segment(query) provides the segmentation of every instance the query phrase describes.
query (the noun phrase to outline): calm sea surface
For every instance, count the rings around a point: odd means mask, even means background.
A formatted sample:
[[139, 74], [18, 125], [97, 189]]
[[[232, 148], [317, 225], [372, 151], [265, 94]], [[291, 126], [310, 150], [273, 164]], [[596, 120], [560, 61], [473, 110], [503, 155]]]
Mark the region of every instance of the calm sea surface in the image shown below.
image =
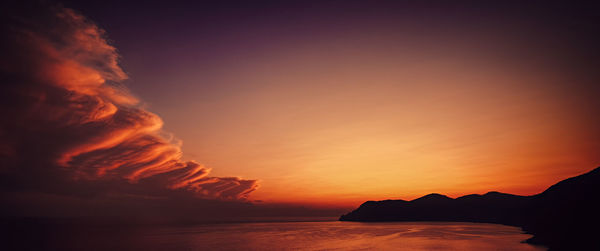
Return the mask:
[[518, 228], [494, 224], [419, 222], [405, 223], [364, 223], [331, 221], [333, 222], [303, 222], [212, 224], [184, 227], [155, 227], [134, 229], [79, 231], [68, 236], [57, 236], [48, 245], [63, 249], [110, 250], [273, 250], [464, 250], [545, 250], [545, 248], [522, 243], [520, 242], [532, 236], [524, 234]]

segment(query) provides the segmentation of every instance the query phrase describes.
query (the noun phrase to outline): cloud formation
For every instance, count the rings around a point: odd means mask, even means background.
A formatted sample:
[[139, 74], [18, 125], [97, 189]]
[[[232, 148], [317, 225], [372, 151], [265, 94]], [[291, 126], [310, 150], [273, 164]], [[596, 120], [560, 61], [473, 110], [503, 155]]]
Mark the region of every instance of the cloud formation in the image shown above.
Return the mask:
[[138, 99], [131, 94], [119, 83], [128, 77], [119, 65], [119, 56], [115, 48], [106, 42], [104, 31], [83, 16], [70, 9], [59, 7], [31, 8], [27, 6], [21, 8], [15, 7], [4, 17], [1, 68], [0, 113], [2, 117], [0, 124], [0, 174], [4, 191], [41, 191], [59, 194], [111, 193], [117, 190], [123, 194], [132, 194], [136, 196], [160, 196], [172, 193], [203, 199], [245, 200], [249, 194], [257, 188], [257, 181], [231, 177], [209, 177], [210, 169], [194, 161], [184, 161], [179, 143], [161, 129], [163, 122], [160, 117], [142, 108]]

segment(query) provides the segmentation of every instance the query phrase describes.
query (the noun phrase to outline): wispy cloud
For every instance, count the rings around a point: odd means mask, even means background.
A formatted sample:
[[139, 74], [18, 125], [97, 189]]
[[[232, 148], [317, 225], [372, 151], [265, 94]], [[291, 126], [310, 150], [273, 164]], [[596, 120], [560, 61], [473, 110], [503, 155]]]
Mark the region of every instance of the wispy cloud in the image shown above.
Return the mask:
[[[94, 185], [94, 194], [101, 194], [109, 185], [131, 190], [122, 193], [135, 193], [146, 196], [175, 190], [201, 199], [245, 200], [249, 194], [257, 188], [257, 181], [231, 177], [209, 177], [210, 169], [194, 161], [183, 161], [180, 145], [167, 137], [162, 128], [163, 122], [160, 117], [142, 108], [139, 100], [119, 83], [128, 77], [119, 65], [119, 57], [116, 48], [107, 43], [104, 32], [92, 22], [73, 10], [61, 7], [45, 7], [32, 10], [16, 9], [6, 18], [10, 21], [2, 28], [6, 51], [2, 57], [1, 69], [2, 75], [1, 96], [2, 100], [0, 130], [0, 155], [2, 159], [2, 177], [5, 188], [17, 190], [34, 190], [59, 193], [79, 193], [88, 188], [90, 183], [103, 185]], [[112, 192], [119, 189], [107, 189]]]

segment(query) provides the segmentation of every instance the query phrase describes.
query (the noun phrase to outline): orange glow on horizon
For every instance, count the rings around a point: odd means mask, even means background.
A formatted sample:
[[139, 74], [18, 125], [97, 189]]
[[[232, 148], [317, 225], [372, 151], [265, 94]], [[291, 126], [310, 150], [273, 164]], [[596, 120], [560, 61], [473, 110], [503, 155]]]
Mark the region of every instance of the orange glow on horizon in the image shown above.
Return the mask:
[[246, 83], [246, 90], [226, 95], [218, 100], [201, 100], [191, 103], [184, 109], [163, 111], [167, 127], [184, 140], [184, 156], [200, 158], [205, 165], [215, 168], [214, 173], [223, 176], [234, 174], [261, 180], [261, 188], [251, 194], [250, 199], [273, 202], [303, 203], [325, 205], [357, 205], [367, 200], [394, 199], [412, 199], [434, 192], [456, 197], [468, 194], [495, 191], [525, 195], [538, 193], [560, 180], [598, 167], [599, 144], [593, 139], [598, 137], [587, 119], [577, 113], [576, 97], [562, 96], [567, 89], [556, 88], [557, 83], [579, 81], [550, 63], [527, 66], [492, 60], [473, 51], [465, 51], [458, 65], [454, 56], [412, 55], [399, 55], [369, 46], [369, 52], [340, 50], [322, 55], [314, 54], [327, 45], [316, 44], [314, 48], [293, 52], [274, 52], [264, 56], [263, 61], [231, 66], [230, 70], [237, 73], [220, 80], [227, 83]]

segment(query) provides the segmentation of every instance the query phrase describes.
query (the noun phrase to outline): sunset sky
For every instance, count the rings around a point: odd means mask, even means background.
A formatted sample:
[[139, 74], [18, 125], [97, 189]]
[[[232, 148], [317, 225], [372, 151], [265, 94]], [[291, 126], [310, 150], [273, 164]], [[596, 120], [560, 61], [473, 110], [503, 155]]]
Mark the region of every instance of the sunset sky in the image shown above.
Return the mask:
[[[156, 116], [163, 123], [160, 135], [145, 140], [171, 142], [151, 151], [169, 152], [169, 161], [186, 168], [186, 176], [176, 176], [181, 187], [190, 186], [201, 173], [226, 184], [234, 179], [239, 188], [229, 196], [259, 203], [286, 203], [319, 206], [354, 207], [367, 200], [412, 199], [435, 192], [454, 197], [467, 194], [497, 191], [526, 195], [538, 193], [559, 180], [588, 171], [600, 165], [600, 87], [598, 75], [598, 27], [593, 22], [597, 9], [576, 5], [546, 5], [480, 1], [453, 3], [443, 1], [427, 6], [418, 2], [380, 1], [362, 2], [356, 1], [294, 2], [196, 3], [191, 6], [180, 3], [123, 4], [119, 1], [66, 1], [63, 5], [92, 20], [105, 34], [109, 54], [115, 57], [108, 80], [122, 83], [125, 94], [92, 94], [80, 87], [60, 86], [87, 95], [99, 95], [119, 107], [133, 105], [145, 116]], [[88, 139], [91, 143], [79, 145], [62, 155], [65, 166], [101, 165], [85, 156], [113, 146], [98, 139]], [[161, 167], [116, 175], [131, 180], [158, 176], [171, 167]], [[83, 170], [77, 178], [104, 174]], [[7, 143], [2, 150], [9, 157], [15, 151]], [[148, 131], [154, 135], [155, 122], [148, 122]], [[128, 149], [146, 144], [135, 140]], [[214, 191], [200, 185], [207, 196]], [[170, 189], [179, 189], [175, 183], [167, 183]], [[114, 156], [103, 152], [98, 159]]]

